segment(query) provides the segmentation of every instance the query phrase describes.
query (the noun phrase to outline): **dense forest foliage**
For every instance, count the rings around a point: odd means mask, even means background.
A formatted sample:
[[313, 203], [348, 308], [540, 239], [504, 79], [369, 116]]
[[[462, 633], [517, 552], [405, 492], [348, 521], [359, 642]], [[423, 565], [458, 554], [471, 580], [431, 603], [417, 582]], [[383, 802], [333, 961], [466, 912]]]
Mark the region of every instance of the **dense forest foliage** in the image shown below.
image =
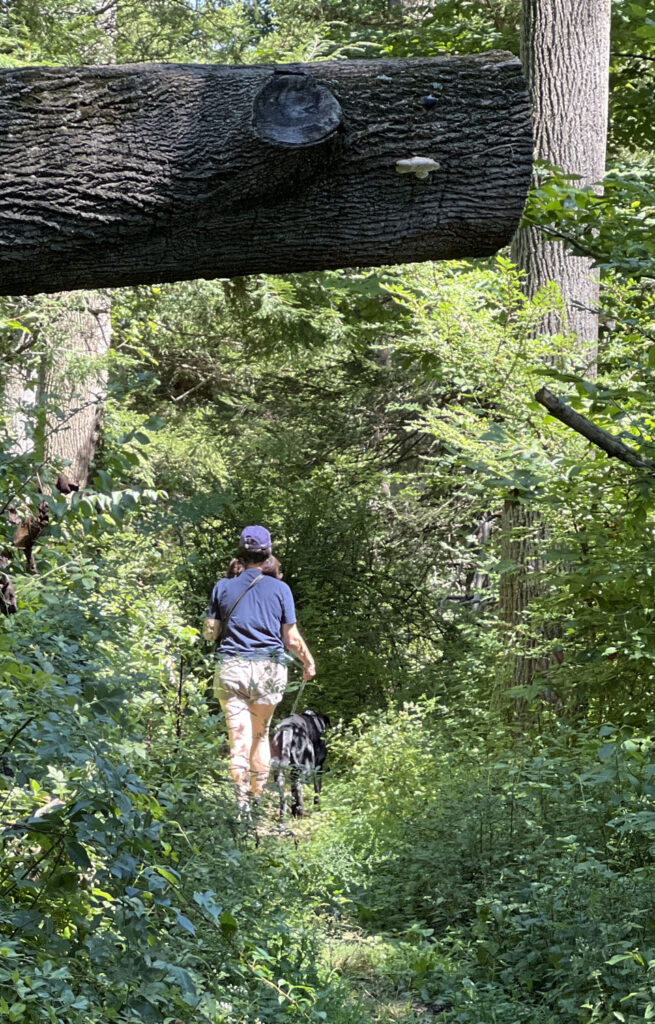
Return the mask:
[[[652, 473], [614, 461], [547, 414], [532, 396], [541, 385], [654, 461], [655, 339], [655, 18], [647, 4], [613, 0], [610, 132], [605, 190], [582, 189], [557, 167], [541, 167], [524, 216], [574, 253], [591, 255], [602, 274], [597, 374], [586, 372], [574, 333], [540, 334], [544, 313], [562, 306], [556, 285], [529, 296], [508, 251], [493, 259], [119, 289], [98, 298], [111, 306], [111, 347], [91, 354], [69, 344], [70, 319], [89, 299], [76, 294], [0, 300], [0, 504], [4, 570], [14, 583], [18, 611], [0, 618], [0, 1019], [24, 1024], [371, 1022], [633, 1022], [655, 1018], [655, 717], [655, 493]], [[518, 0], [260, 0], [6, 0], [0, 3], [0, 66], [146, 61], [255, 63], [520, 49]], [[233, 552], [238, 531], [249, 521], [268, 525], [319, 669], [301, 700], [333, 719], [323, 810], [291, 829], [274, 824], [274, 799], [256, 836], [236, 820], [221, 719], [207, 694], [213, 659], [199, 632], [208, 594]], [[102, 397], [102, 419], [87, 487], [63, 496], [53, 483], [71, 465], [54, 442], [68, 431], [89, 385]], [[510, 556], [499, 525], [506, 502], [520, 503], [532, 547], [528, 563]], [[502, 616], [501, 587], [517, 573], [529, 577], [532, 600], [517, 622]], [[39, 519], [43, 527], [34, 546], [35, 573], [11, 542], [20, 520]], [[530, 658], [531, 680], [516, 686], [515, 659]], [[281, 710], [290, 711], [300, 686], [297, 671]]]

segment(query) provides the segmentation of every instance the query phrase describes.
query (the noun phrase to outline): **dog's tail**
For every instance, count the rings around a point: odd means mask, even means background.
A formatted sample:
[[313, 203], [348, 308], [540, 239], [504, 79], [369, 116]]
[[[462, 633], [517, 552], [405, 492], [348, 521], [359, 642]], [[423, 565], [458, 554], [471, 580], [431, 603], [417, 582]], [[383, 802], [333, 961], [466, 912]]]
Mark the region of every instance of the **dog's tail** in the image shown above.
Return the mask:
[[275, 733], [271, 742], [272, 767], [285, 768], [289, 766], [291, 759], [291, 747], [293, 736], [293, 726], [287, 725]]

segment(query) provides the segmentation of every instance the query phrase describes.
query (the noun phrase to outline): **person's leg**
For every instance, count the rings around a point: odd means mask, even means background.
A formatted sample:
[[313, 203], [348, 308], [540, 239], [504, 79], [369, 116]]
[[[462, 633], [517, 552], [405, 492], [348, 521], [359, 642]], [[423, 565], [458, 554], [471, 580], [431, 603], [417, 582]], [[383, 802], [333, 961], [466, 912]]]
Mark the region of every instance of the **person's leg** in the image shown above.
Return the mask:
[[253, 702], [250, 706], [251, 731], [252, 739], [250, 751], [250, 784], [253, 797], [258, 798], [261, 794], [269, 776], [271, 758], [269, 740], [269, 727], [275, 706], [269, 703]]
[[224, 711], [230, 746], [230, 771], [236, 787], [239, 807], [247, 806], [250, 781], [250, 758], [253, 739], [253, 732], [251, 716], [247, 703], [239, 697], [231, 696], [227, 698], [221, 698], [221, 705]]

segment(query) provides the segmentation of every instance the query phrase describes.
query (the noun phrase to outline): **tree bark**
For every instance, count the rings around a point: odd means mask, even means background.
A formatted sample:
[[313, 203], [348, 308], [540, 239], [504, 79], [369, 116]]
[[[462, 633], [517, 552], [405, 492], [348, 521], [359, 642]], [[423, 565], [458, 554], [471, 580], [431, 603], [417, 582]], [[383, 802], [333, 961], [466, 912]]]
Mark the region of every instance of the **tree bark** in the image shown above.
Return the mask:
[[[64, 293], [56, 296], [57, 315], [48, 326], [49, 340], [48, 351], [42, 363], [40, 378], [41, 401], [51, 394], [59, 413], [48, 415], [44, 446], [44, 458], [47, 463], [65, 463], [67, 475], [79, 489], [86, 486], [100, 431], [107, 386], [106, 364], [103, 358], [109, 350], [111, 339], [111, 298], [108, 292], [86, 291], [78, 294]], [[96, 5], [96, 23], [100, 31], [92, 60], [114, 64], [117, 27], [117, 8], [100, 0]]]
[[29, 375], [22, 367], [12, 366], [7, 368], [6, 377], [1, 392], [3, 411], [6, 416], [7, 429], [11, 437], [11, 446], [10, 451], [13, 456], [20, 456], [32, 451], [33, 445], [29, 432], [29, 416], [37, 402], [35, 381], [30, 380]]
[[[489, 255], [510, 242], [521, 215], [530, 177], [532, 144], [528, 97], [519, 62], [509, 53], [489, 53], [475, 56], [243, 67], [164, 65], [76, 68], [29, 68], [0, 71], [0, 294], [91, 288], [186, 279]], [[399, 175], [397, 162], [416, 156], [439, 167]], [[265, 92], [281, 80], [289, 86], [278, 109]], [[299, 126], [298, 137], [288, 138], [275, 122], [285, 118]], [[325, 121], [322, 134], [302, 136], [311, 118]], [[291, 96], [292, 110], [282, 109]]]
[[[537, 512], [521, 502], [517, 491], [512, 491], [505, 500], [501, 517], [501, 559], [506, 567], [501, 576], [499, 592], [500, 616], [507, 649], [513, 652], [507, 663], [503, 658], [496, 679], [496, 697], [503, 698], [506, 690], [512, 687], [529, 687], [532, 683], [536, 672], [543, 669], [546, 663], [543, 657], [535, 652], [535, 638], [531, 635], [529, 619], [526, 615], [531, 601], [539, 592], [539, 574], [544, 565], [538, 549], [539, 541], [543, 539], [543, 527]], [[503, 706], [509, 720], [524, 721], [528, 710], [528, 701], [523, 697]]]
[[109, 294], [101, 292], [86, 292], [81, 294], [60, 296], [61, 310], [56, 320], [49, 325], [48, 354], [42, 371], [41, 399], [47, 398], [57, 406], [60, 415], [48, 415], [44, 453], [45, 461], [50, 464], [63, 461], [67, 463], [66, 473], [81, 489], [86, 485], [97, 442], [106, 392], [106, 373], [102, 358], [108, 351], [111, 339], [111, 308]]
[[[523, 0], [522, 56], [533, 108], [536, 157], [579, 177], [580, 187], [601, 182], [605, 169], [609, 92], [610, 0]], [[525, 274], [528, 294], [534, 294], [551, 280], [560, 285], [564, 312], [552, 311], [545, 316], [540, 332], [548, 335], [573, 330], [580, 340], [580, 351], [588, 373], [595, 374], [598, 329], [599, 272], [592, 267], [591, 260], [567, 254], [561, 243], [544, 240], [538, 228], [518, 231], [514, 245], [514, 259]]]
[[[610, 0], [523, 0], [522, 56], [533, 108], [536, 157], [580, 176], [581, 186], [601, 181], [605, 166], [609, 77]], [[548, 668], [549, 659], [536, 652], [540, 643], [530, 625], [530, 604], [539, 593], [538, 580], [544, 565], [542, 552], [544, 529], [535, 510], [514, 495], [507, 498], [501, 518], [503, 559], [509, 567], [501, 574], [499, 590], [500, 619], [510, 648], [514, 648], [509, 670], [500, 670], [496, 683], [497, 695], [511, 686], [530, 686], [536, 674]], [[548, 313], [534, 333], [551, 335], [571, 330], [579, 336], [579, 351], [587, 374], [594, 375], [597, 355], [599, 279], [589, 260], [568, 255], [560, 244], [544, 240], [537, 229], [519, 230], [514, 241], [514, 260], [525, 275], [525, 291], [532, 296], [551, 281], [560, 286], [564, 309]], [[548, 623], [540, 628], [541, 642], [556, 635], [557, 623]], [[525, 718], [526, 703], [519, 701], [507, 710], [521, 721]]]

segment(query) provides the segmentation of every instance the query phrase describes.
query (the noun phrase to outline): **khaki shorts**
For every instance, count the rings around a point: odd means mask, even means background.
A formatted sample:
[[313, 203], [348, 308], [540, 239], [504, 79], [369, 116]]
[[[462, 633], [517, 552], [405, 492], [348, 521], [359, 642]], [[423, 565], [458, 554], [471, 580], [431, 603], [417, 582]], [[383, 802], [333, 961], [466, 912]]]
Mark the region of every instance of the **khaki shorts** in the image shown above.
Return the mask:
[[216, 668], [214, 680], [214, 692], [217, 699], [222, 702], [235, 697], [239, 698], [247, 704], [255, 702], [275, 706], [282, 700], [287, 682], [287, 667], [271, 659], [250, 659], [238, 656], [230, 656], [220, 661]]

